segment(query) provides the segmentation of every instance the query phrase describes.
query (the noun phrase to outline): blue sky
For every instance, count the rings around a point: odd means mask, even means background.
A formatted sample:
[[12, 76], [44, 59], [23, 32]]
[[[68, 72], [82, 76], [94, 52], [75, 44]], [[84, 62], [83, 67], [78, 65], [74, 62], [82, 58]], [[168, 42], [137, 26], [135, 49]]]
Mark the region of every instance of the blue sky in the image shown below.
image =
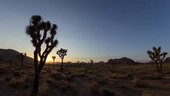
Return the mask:
[[[0, 20], [1, 20], [0, 27], [0, 48], [8, 48], [17, 50], [21, 52], [27, 52], [28, 56], [33, 56], [32, 51], [33, 53], [34, 48], [30, 42], [31, 38], [27, 37], [25, 33], [25, 28], [29, 23], [30, 17], [33, 15], [41, 15], [44, 20], [48, 20], [52, 23], [57, 24], [59, 29], [56, 37], [59, 41], [59, 45], [50, 53], [49, 60], [50, 60], [52, 55], [56, 55], [56, 51], [61, 48], [65, 48], [68, 49], [68, 56], [66, 56], [65, 61], [90, 61], [91, 58], [95, 61], [106, 61], [111, 58], [129, 57], [137, 61], [148, 61], [149, 59], [146, 53], [147, 50], [152, 49], [153, 46], [162, 46], [162, 51], [170, 52], [170, 5], [170, 0], [28, 0], [0, 0], [0, 13], [1, 11]], [[56, 59], [59, 61], [59, 58]]]

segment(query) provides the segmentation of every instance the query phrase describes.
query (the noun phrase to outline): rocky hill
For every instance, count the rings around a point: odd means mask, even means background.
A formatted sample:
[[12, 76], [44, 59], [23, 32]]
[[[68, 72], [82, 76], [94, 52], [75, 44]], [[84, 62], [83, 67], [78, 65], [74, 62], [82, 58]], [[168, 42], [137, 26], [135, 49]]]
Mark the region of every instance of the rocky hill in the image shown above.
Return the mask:
[[[1, 62], [16, 63], [14, 64], [19, 63], [20, 63], [20, 59], [18, 57], [20, 54], [21, 53], [17, 51], [12, 49], [0, 49], [0, 62]], [[26, 56], [25, 60], [24, 61], [25, 64], [31, 64], [29, 63], [33, 64], [33, 59], [30, 57]]]
[[107, 63], [112, 64], [135, 64], [136, 62], [135, 61], [131, 59], [126, 57], [121, 57], [123, 58], [113, 59], [109, 59]]
[[164, 61], [164, 63], [170, 63], [170, 57], [167, 57]]

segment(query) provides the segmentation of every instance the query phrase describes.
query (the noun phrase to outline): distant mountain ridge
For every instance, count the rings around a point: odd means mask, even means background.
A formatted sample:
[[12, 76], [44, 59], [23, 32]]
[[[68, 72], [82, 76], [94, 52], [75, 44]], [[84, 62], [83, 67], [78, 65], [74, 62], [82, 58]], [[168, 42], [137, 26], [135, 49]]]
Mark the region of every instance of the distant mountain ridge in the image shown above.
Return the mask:
[[165, 58], [164, 63], [170, 63], [170, 57], [166, 57], [168, 58]]
[[[20, 59], [16, 56], [20, 55], [20, 52], [17, 51], [12, 49], [0, 49], [0, 61], [3, 62], [16, 63], [20, 63]], [[32, 65], [33, 61], [33, 58], [26, 56], [25, 60], [24, 58], [24, 63], [26, 64], [30, 64], [31, 63]]]
[[114, 59], [109, 59], [107, 63], [112, 64], [134, 64], [139, 62], [135, 62], [135, 61], [131, 59], [126, 57], [121, 57], [123, 58], [120, 58], [116, 59], [118, 58]]

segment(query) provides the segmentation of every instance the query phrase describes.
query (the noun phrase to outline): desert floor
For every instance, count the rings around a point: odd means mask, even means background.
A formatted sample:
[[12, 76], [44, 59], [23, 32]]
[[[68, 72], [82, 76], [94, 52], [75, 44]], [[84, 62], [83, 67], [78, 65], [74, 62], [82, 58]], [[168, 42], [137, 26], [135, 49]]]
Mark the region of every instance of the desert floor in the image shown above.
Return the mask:
[[[155, 68], [156, 68], [154, 64], [122, 65], [118, 65], [114, 68], [112, 65], [102, 64], [93, 64], [90, 68], [90, 64], [65, 64], [63, 73], [59, 71], [61, 65], [55, 65], [54, 67], [51, 65], [46, 65], [41, 72], [39, 88], [39, 96], [170, 96], [170, 64], [164, 64], [163, 66], [164, 74], [158, 74]], [[0, 63], [0, 96], [28, 96], [31, 92], [33, 84], [34, 70], [31, 65], [25, 65], [24, 69], [21, 69], [19, 65], [4, 63]]]

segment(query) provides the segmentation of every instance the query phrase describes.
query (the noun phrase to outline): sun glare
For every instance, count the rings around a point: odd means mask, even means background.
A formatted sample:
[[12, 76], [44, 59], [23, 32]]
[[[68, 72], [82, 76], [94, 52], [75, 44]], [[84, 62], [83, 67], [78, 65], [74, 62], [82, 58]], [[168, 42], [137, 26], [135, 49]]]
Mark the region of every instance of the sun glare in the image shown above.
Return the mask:
[[[50, 56], [48, 56], [46, 62], [52, 62], [52, 57]], [[50, 57], [51, 57], [51, 58], [50, 59]]]

